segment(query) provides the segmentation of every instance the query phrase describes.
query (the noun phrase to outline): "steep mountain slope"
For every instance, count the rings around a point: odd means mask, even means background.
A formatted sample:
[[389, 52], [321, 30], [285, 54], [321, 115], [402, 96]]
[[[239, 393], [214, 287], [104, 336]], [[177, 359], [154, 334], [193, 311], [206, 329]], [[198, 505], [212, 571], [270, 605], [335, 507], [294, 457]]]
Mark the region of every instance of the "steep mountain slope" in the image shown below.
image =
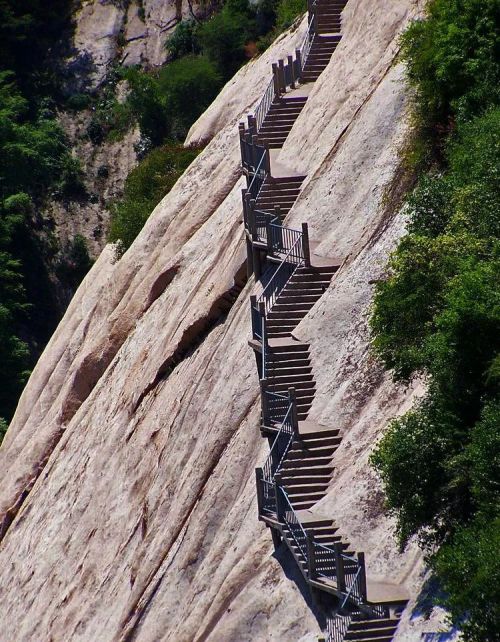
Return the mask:
[[[131, 249], [115, 264], [107, 247], [81, 286], [31, 378], [0, 452], [4, 476], [1, 491], [0, 597], [5, 611], [0, 640], [218, 640], [315, 640], [320, 630], [293, 562], [280, 550], [273, 556], [271, 540], [256, 516], [254, 469], [266, 456], [258, 431], [260, 408], [253, 356], [249, 347], [248, 283], [230, 309], [227, 302], [244, 259], [237, 124], [263, 92], [269, 79], [269, 63], [299, 44], [305, 24], [299, 30], [280, 39], [265, 55], [243, 68], [191, 131], [187, 142], [213, 139], [155, 211]], [[339, 519], [354, 545], [365, 551], [371, 574], [404, 582], [416, 600], [423, 582], [423, 563], [416, 547], [398, 554], [390, 519], [383, 513], [380, 487], [366, 460], [388, 418], [407, 409], [418, 389], [396, 389], [370, 355], [366, 319], [371, 296], [370, 282], [381, 277], [386, 256], [403, 230], [403, 218], [396, 212], [405, 187], [395, 151], [406, 134], [406, 100], [401, 68], [394, 64], [398, 33], [418, 10], [417, 3], [350, 0], [344, 13], [345, 37], [317, 83], [280, 154], [280, 162], [309, 175], [288, 220], [295, 225], [306, 219], [323, 252], [346, 259], [328, 290], [299, 326], [296, 336], [310, 343], [317, 390], [310, 417], [343, 431], [344, 439], [335, 457], [336, 473], [323, 507]], [[408, 608], [395, 640], [415, 640], [440, 624], [411, 616], [414, 602]]]

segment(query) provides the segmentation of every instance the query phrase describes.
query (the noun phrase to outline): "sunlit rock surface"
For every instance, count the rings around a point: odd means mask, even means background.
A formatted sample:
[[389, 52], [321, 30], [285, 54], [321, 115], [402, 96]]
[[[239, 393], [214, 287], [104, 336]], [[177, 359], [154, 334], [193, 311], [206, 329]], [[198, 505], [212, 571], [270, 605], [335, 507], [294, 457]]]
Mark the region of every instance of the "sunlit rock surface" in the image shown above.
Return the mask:
[[[229, 312], [222, 302], [245, 258], [241, 217], [238, 122], [256, 102], [269, 80], [269, 63], [298, 45], [305, 25], [282, 38], [259, 59], [244, 67], [193, 127], [187, 143], [212, 140], [155, 211], [129, 252], [116, 263], [112, 248], [106, 248], [80, 288], [31, 377], [0, 452], [2, 536], [0, 558], [1, 642], [117, 641], [313, 642], [321, 629], [293, 561], [283, 551], [274, 554], [270, 535], [256, 517], [254, 467], [263, 463], [268, 448], [259, 435], [259, 389], [253, 354], [246, 344], [250, 333], [248, 296], [254, 284], [249, 282]], [[337, 453], [334, 484], [318, 509], [332, 516], [357, 549], [365, 551], [370, 576], [406, 585], [412, 597], [395, 640], [420, 641], [423, 632], [440, 631], [442, 614], [435, 611], [427, 622], [415, 605], [425, 579], [422, 557], [414, 544], [401, 554], [393, 537], [394, 523], [384, 512], [380, 485], [366, 460], [389, 418], [408, 409], [420, 388], [396, 388], [370, 354], [367, 321], [374, 281], [383, 275], [385, 259], [404, 230], [404, 219], [398, 212], [406, 184], [396, 153], [407, 132], [407, 98], [400, 65], [395, 64], [398, 34], [420, 8], [410, 0], [350, 0], [345, 11], [345, 37], [311, 94], [280, 155], [280, 162], [309, 175], [289, 220], [295, 225], [306, 220], [321, 253], [346, 259], [328, 291], [297, 328], [296, 337], [310, 342], [317, 391], [310, 418], [341, 429], [345, 437]], [[105, 4], [109, 29], [115, 29], [114, 12]]]

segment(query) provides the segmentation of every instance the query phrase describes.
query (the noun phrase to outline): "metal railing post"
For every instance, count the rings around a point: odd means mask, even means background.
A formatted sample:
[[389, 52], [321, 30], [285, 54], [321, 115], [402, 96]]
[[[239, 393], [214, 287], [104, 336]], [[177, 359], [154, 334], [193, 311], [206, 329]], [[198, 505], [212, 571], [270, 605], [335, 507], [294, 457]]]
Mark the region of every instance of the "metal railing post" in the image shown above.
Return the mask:
[[280, 88], [278, 69], [278, 67], [277, 63], [272, 63], [272, 69], [274, 88], [274, 93], [276, 98], [279, 98], [281, 93]]
[[242, 163], [244, 167], [246, 163], [245, 156], [245, 149], [244, 145], [245, 127], [243, 123], [239, 123], [238, 127], [239, 131], [240, 145]]
[[264, 150], [265, 158], [264, 163], [264, 167], [266, 174], [267, 175], [271, 176], [271, 162], [269, 144], [267, 141], [264, 144], [265, 152]]
[[359, 579], [360, 597], [365, 604], [367, 600], [367, 586], [366, 577], [365, 556], [363, 552], [358, 552], [357, 556], [360, 569], [359, 575]]
[[309, 576], [309, 580], [315, 580], [317, 576], [314, 540], [314, 535], [306, 531], [307, 562], [308, 572]]
[[254, 312], [253, 310], [257, 308], [257, 297], [254, 295], [250, 295], [251, 318], [252, 326], [252, 333], [253, 339], [257, 339], [257, 328], [255, 328], [255, 317]]
[[248, 119], [249, 129], [252, 135], [257, 135], [257, 129], [256, 120], [254, 116], [252, 115], [248, 115]]
[[302, 55], [300, 49], [296, 49], [296, 61], [298, 72], [296, 75], [299, 80], [302, 74]]
[[267, 250], [268, 254], [272, 254], [273, 250], [273, 240], [272, 238], [271, 219], [269, 215], [267, 218], [266, 216], [266, 234]]
[[255, 213], [255, 209], [256, 203], [255, 199], [250, 198], [248, 202], [248, 206], [250, 229], [252, 240], [254, 242], [258, 240]]
[[292, 55], [288, 55], [287, 57], [290, 70], [291, 85], [290, 83], [290, 85], [291, 89], [295, 89], [296, 85], [295, 84], [295, 72], [294, 67], [293, 56]]
[[279, 81], [280, 87], [280, 93], [285, 93], [286, 91], [286, 86], [284, 68], [284, 62], [281, 58], [278, 62]]
[[339, 541], [334, 544], [335, 562], [336, 571], [337, 589], [342, 593], [344, 593], [346, 589], [344, 565], [342, 555], [342, 545]]
[[289, 399], [291, 407], [291, 416], [290, 421], [291, 419], [292, 430], [295, 437], [299, 436], [298, 416], [297, 409], [296, 394], [295, 387], [289, 387], [288, 389]]
[[309, 243], [308, 224], [306, 223], [302, 223], [302, 242], [303, 248], [304, 262], [306, 267], [310, 267], [311, 263], [310, 258], [310, 247]]
[[281, 475], [277, 472], [274, 479], [275, 483], [276, 512], [277, 519], [280, 523], [284, 515], [283, 506], [283, 501], [281, 493]]
[[258, 154], [258, 137], [256, 134], [252, 134], [251, 136], [252, 154], [252, 166], [254, 170], [258, 167], [259, 163], [259, 160], [257, 156]]
[[266, 317], [266, 311], [264, 302], [260, 302], [259, 305], [259, 310], [261, 317], [262, 320], [264, 321], [263, 326], [263, 331], [262, 336], [263, 344], [267, 349], [267, 329], [265, 321]]
[[263, 472], [262, 468], [255, 468], [256, 479], [257, 499], [258, 511], [258, 515], [259, 519], [262, 514], [262, 510], [264, 505]]
[[295, 63], [296, 67], [295, 75], [296, 79], [296, 80], [300, 80], [302, 73], [302, 64], [301, 53], [300, 49], [296, 49], [295, 53], [296, 57]]
[[247, 278], [250, 279], [253, 273], [253, 249], [251, 241], [247, 238], [246, 238], [247, 264]]
[[266, 392], [267, 392], [267, 379], [261, 377], [260, 382], [261, 396], [261, 404], [263, 424], [265, 426], [269, 426], [269, 415], [268, 400]]

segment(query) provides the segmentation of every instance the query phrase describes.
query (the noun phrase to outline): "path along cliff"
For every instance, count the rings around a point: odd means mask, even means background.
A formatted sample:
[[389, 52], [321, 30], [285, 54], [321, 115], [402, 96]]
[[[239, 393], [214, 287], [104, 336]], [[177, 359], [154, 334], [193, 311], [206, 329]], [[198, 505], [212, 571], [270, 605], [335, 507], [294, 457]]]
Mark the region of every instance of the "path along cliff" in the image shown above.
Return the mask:
[[[306, 21], [241, 70], [192, 129], [186, 144], [211, 141], [155, 211], [131, 249], [116, 263], [112, 248], [106, 248], [81, 286], [32, 375], [0, 451], [1, 489], [0, 597], [4, 613], [0, 641], [55, 640], [285, 641], [316, 640], [320, 629], [294, 564], [283, 549], [275, 553], [265, 526], [257, 520], [254, 469], [264, 461], [267, 448], [259, 436], [260, 404], [254, 358], [247, 344], [250, 333], [248, 297], [254, 285], [240, 277], [246, 256], [241, 215], [241, 179], [238, 122], [254, 107], [268, 84], [270, 63], [290, 53], [302, 41]], [[335, 473], [320, 510], [334, 514], [356, 550], [365, 550], [371, 576], [404, 583], [412, 597], [394, 640], [418, 640], [423, 632], [440, 630], [440, 613], [425, 621], [414, 608], [426, 574], [416, 545], [399, 554], [391, 520], [384, 512], [381, 488], [368, 463], [368, 455], [389, 418], [409, 408], [419, 388], [397, 389], [370, 354], [367, 322], [373, 281], [382, 277], [387, 255], [404, 229], [404, 220], [397, 210], [405, 187], [396, 151], [406, 136], [407, 95], [401, 66], [396, 63], [398, 34], [422, 7], [414, 1], [350, 0], [343, 13], [343, 39], [312, 91], [277, 158], [307, 177], [286, 222], [295, 227], [307, 219], [311, 238], [324, 255], [342, 257], [343, 264], [323, 296], [301, 322], [293, 335], [310, 345], [317, 391], [308, 417], [341, 430], [344, 438], [334, 457]]]

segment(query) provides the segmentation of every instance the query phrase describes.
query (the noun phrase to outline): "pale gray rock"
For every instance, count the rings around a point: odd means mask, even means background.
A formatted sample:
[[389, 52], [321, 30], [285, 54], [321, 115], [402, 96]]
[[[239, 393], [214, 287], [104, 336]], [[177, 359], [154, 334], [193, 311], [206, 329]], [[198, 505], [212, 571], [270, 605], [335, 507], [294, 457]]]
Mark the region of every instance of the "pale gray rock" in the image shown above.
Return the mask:
[[[219, 304], [244, 259], [239, 169], [238, 119], [255, 103], [269, 79], [269, 63], [300, 36], [289, 33], [259, 59], [242, 69], [191, 131], [187, 142], [211, 141], [160, 204], [129, 251], [116, 263], [112, 248], [106, 248], [76, 294], [66, 314], [32, 374], [0, 452], [3, 477], [0, 493], [3, 539], [0, 545], [0, 598], [3, 609], [1, 642], [74, 641], [312, 642], [320, 631], [294, 563], [280, 550], [274, 555], [270, 535], [256, 517], [254, 467], [263, 463], [268, 447], [259, 436], [259, 390], [254, 358], [247, 344], [250, 332], [248, 296], [255, 284], [249, 282], [227, 315]], [[392, 521], [384, 511], [380, 485], [368, 463], [369, 454], [391, 417], [408, 409], [423, 389], [418, 383], [406, 390], [394, 385], [370, 353], [367, 323], [374, 279], [381, 278], [387, 256], [404, 230], [404, 217], [399, 211], [404, 186], [396, 150], [407, 133], [407, 99], [400, 66], [394, 66], [398, 35], [419, 8], [412, 0], [349, 0], [345, 20], [345, 39], [314, 90], [281, 154], [281, 161], [309, 173], [306, 185], [289, 217], [293, 225], [307, 220], [323, 254], [347, 258], [332, 285], [295, 332], [298, 338], [309, 341], [317, 388], [311, 418], [342, 430], [344, 439], [336, 455], [336, 476], [319, 509], [333, 517], [359, 550], [365, 550], [370, 575], [406, 585], [412, 597], [397, 636], [398, 642], [420, 640], [423, 632], [439, 631], [444, 615], [436, 609], [428, 622], [415, 612], [415, 604], [426, 576], [421, 554], [414, 544], [399, 553]]]

